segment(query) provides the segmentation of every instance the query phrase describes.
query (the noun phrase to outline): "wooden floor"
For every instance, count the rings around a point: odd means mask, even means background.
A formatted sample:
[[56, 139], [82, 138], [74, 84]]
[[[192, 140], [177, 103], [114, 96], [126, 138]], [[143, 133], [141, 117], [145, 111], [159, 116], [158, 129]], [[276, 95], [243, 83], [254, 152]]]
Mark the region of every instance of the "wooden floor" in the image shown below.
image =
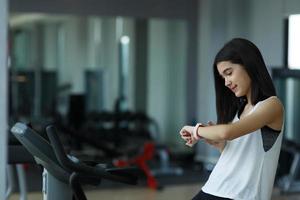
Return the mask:
[[[198, 184], [192, 184], [188, 185], [169, 186], [160, 191], [155, 191], [150, 189], [144, 188], [133, 188], [127, 189], [129, 188], [108, 189], [94, 190], [86, 192], [88, 200], [102, 200], [100, 199], [118, 200], [122, 199], [123, 200], [167, 200], [188, 200], [192, 198], [198, 191], [200, 187]], [[273, 194], [272, 200], [300, 200], [300, 194], [286, 195], [280, 195], [278, 190], [274, 189]], [[42, 200], [42, 193], [30, 193], [28, 199], [29, 200]], [[18, 200], [18, 195], [14, 193], [9, 200]]]

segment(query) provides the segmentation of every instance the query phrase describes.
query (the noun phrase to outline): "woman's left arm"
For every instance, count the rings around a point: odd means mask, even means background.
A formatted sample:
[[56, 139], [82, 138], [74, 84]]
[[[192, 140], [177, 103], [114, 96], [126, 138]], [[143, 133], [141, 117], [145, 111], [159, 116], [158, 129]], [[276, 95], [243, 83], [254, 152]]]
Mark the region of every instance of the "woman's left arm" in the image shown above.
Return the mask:
[[262, 104], [257, 107], [257, 109], [250, 114], [235, 122], [230, 124], [224, 124], [212, 126], [204, 127], [198, 127], [196, 133], [193, 133], [201, 137], [211, 140], [232, 140], [241, 136], [245, 135], [263, 127], [267, 125], [273, 124], [274, 122], [279, 121], [283, 119], [283, 106], [278, 98], [269, 98], [262, 103]]

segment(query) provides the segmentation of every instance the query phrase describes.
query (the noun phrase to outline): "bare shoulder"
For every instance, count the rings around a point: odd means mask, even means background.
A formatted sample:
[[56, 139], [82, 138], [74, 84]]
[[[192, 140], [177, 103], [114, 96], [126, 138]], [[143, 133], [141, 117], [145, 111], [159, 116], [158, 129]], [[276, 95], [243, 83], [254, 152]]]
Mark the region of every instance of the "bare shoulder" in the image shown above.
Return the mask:
[[271, 96], [263, 101], [259, 107], [258, 110], [263, 111], [261, 112], [267, 113], [268, 117], [270, 120], [268, 124], [268, 126], [272, 128], [277, 130], [281, 128], [283, 122], [284, 114], [284, 107], [280, 99], [276, 96]]
[[282, 113], [284, 112], [284, 108], [282, 103], [280, 99], [276, 96], [272, 96], [266, 99], [262, 102], [262, 107], [266, 107], [272, 109], [274, 109]]

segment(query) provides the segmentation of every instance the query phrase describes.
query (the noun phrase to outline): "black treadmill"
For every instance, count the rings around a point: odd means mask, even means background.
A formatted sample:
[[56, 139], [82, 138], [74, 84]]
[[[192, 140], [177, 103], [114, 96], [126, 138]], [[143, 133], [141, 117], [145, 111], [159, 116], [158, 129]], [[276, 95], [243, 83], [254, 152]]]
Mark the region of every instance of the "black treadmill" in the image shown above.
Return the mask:
[[36, 132], [25, 124], [18, 122], [11, 128], [11, 132], [19, 141], [33, 156], [36, 162], [44, 167], [43, 178], [43, 199], [52, 200], [66, 200], [75, 198], [77, 200], [85, 200], [87, 199], [82, 188], [81, 184], [99, 185], [102, 179], [107, 179], [113, 181], [134, 185], [137, 184], [137, 168], [108, 168], [101, 164], [91, 166], [85, 163], [81, 162], [76, 158], [66, 154], [60, 141], [54, 126], [48, 126], [46, 130], [50, 143]]

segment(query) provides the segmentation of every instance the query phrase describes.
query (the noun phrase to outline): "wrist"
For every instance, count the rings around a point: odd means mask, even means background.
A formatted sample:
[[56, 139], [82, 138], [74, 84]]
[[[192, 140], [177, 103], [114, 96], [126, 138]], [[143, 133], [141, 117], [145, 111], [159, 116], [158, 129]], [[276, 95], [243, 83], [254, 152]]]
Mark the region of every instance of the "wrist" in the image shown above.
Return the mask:
[[199, 127], [203, 127], [203, 124], [201, 123], [197, 123], [194, 127], [193, 132], [193, 136], [196, 140], [200, 140], [202, 138], [199, 134]]

